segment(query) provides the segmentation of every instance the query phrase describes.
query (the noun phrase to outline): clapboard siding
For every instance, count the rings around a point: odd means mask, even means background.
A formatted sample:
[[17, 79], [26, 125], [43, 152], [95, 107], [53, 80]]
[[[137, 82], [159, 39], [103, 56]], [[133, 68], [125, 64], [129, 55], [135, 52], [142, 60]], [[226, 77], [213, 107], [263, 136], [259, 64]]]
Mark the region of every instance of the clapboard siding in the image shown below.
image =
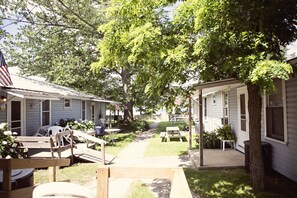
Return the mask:
[[4, 108], [4, 110], [0, 110], [0, 121], [3, 122], [7, 122], [7, 112]]
[[[272, 146], [272, 165], [274, 169], [284, 175], [293, 180], [297, 182], [297, 78], [292, 78], [286, 81], [287, 109], [287, 144], [274, 141], [267, 138], [264, 138], [266, 142], [269, 142]], [[265, 134], [263, 131], [263, 137]]]
[[25, 104], [26, 106], [26, 135], [30, 136], [35, 134], [41, 125], [40, 123], [41, 121], [40, 114], [41, 116], [41, 111], [40, 109], [41, 105], [39, 100], [27, 99], [26, 100]]
[[238, 119], [237, 102], [237, 92], [236, 88], [234, 88], [229, 91], [229, 122], [232, 128], [236, 135], [237, 137], [238, 135]]
[[216, 101], [217, 102], [213, 103], [213, 94], [212, 94], [205, 96], [207, 99], [207, 116], [208, 117], [204, 118], [204, 123], [205, 131], [212, 131], [216, 129], [217, 128], [222, 126], [221, 119], [223, 116], [222, 96], [222, 92], [220, 91], [219, 91], [215, 93], [214, 93]]
[[53, 100], [51, 103], [51, 114], [52, 122], [51, 124], [53, 125], [57, 123], [59, 123], [60, 119], [71, 118], [75, 118], [73, 119], [77, 120], [81, 119], [81, 100], [75, 99], [71, 99], [71, 107], [69, 108], [65, 108], [64, 105], [64, 101], [63, 99], [61, 100]]

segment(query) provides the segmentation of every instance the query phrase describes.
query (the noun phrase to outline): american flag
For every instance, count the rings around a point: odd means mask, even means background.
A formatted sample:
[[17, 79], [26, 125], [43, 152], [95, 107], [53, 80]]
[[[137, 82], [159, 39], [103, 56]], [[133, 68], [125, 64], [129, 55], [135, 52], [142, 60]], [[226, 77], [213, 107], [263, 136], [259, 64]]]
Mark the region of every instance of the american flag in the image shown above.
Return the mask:
[[0, 82], [3, 86], [7, 86], [12, 85], [12, 83], [8, 69], [7, 65], [3, 56], [2, 52], [0, 50]]

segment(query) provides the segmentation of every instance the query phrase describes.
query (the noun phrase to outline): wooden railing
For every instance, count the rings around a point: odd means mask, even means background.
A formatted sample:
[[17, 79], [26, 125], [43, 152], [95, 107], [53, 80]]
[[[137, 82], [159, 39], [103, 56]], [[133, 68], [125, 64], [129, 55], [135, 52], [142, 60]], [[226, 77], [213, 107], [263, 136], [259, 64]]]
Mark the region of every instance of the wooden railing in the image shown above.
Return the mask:
[[59, 166], [68, 166], [70, 163], [70, 159], [0, 159], [0, 169], [2, 169], [3, 173], [2, 187], [2, 191], [0, 191], [0, 197], [7, 198], [16, 198], [21, 197], [23, 198], [32, 197], [32, 193], [34, 188], [34, 186], [12, 190], [11, 182], [11, 173], [13, 169], [17, 169], [38, 168], [42, 168], [49, 167], [49, 181], [56, 181], [56, 167]]
[[104, 198], [108, 198], [109, 178], [144, 178], [153, 179], [157, 178], [164, 179], [168, 179], [171, 181], [171, 185], [170, 198], [181, 198], [179, 197], [188, 198], [192, 198], [192, 195], [182, 168], [147, 168], [125, 167], [100, 167], [97, 171], [97, 197]]
[[108, 143], [104, 140], [97, 138], [93, 136], [77, 130], [73, 130], [73, 135], [79, 137], [86, 139], [88, 141], [92, 141], [92, 142], [100, 144], [101, 148], [101, 152], [102, 164], [105, 165], [105, 144]]

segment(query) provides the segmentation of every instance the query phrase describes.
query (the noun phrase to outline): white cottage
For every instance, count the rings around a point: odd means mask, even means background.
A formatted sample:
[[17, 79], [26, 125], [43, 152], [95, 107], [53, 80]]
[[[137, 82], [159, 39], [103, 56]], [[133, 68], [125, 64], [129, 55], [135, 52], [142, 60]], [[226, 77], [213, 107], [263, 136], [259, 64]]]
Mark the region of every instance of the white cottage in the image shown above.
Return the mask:
[[83, 93], [67, 87], [58, 85], [44, 81], [16, 75], [10, 75], [14, 86], [6, 87], [1, 87], [0, 94], [0, 122], [8, 122], [11, 130], [16, 132], [20, 135], [34, 135], [40, 127], [53, 125], [62, 119], [73, 118], [77, 120], [82, 119], [92, 120], [97, 125], [101, 122], [99, 121], [106, 118], [106, 104], [111, 103], [117, 103], [94, 95]]
[[[262, 141], [269, 142], [272, 146], [272, 168], [276, 171], [297, 182], [297, 83], [296, 72], [286, 81], [278, 79], [273, 80], [277, 88], [277, 92], [269, 95], [262, 95], [262, 118], [261, 125]], [[205, 131], [210, 131], [221, 126], [224, 122], [230, 124], [237, 136], [236, 149], [239, 151], [244, 153], [244, 141], [249, 140], [249, 118], [247, 104], [248, 106], [248, 95], [246, 86], [235, 79], [227, 79], [225, 80], [193, 85], [196, 90], [192, 96], [194, 99], [198, 97], [199, 90], [202, 90], [203, 104], [203, 123]], [[297, 57], [287, 61], [294, 66], [297, 66]], [[198, 110], [193, 109], [196, 117]], [[197, 108], [196, 104], [193, 108]]]

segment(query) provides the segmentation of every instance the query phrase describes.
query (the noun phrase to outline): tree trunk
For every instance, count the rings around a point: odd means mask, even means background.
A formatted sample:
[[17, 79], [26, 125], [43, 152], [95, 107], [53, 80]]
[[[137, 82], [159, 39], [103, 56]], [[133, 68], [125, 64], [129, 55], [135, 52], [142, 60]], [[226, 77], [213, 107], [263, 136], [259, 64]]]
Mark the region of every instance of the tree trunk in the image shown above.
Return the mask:
[[259, 86], [250, 84], [247, 85], [248, 93], [248, 101], [249, 123], [249, 137], [250, 139], [249, 144], [249, 148], [250, 168], [253, 186], [253, 190], [256, 191], [264, 191], [265, 189], [264, 178], [264, 171], [263, 158], [261, 144], [261, 101], [262, 99], [260, 95], [260, 90]]
[[129, 70], [125, 68], [124, 70], [123, 68], [121, 74], [123, 86], [123, 93], [124, 111], [124, 122], [128, 123], [132, 121], [133, 119], [133, 105], [130, 83], [130, 74]]

